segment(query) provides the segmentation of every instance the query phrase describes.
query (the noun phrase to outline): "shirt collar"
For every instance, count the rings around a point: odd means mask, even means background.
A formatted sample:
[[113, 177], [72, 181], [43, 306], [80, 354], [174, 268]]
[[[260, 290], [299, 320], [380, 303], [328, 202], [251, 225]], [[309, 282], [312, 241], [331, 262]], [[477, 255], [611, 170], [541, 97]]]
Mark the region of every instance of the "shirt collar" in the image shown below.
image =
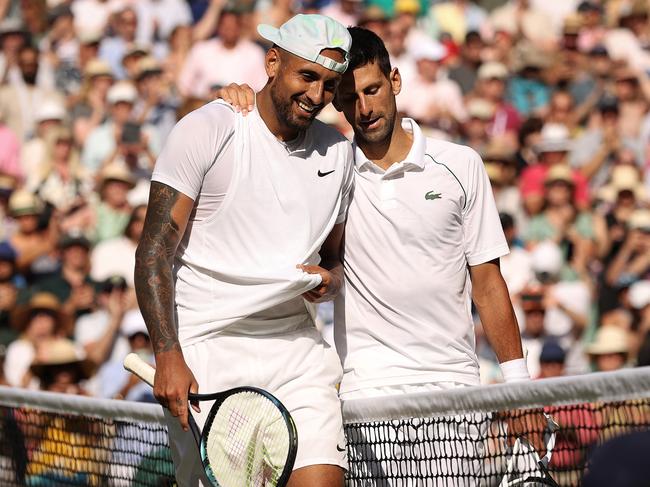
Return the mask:
[[[402, 128], [413, 135], [413, 142], [410, 150], [406, 157], [403, 161], [396, 161], [396, 163], [401, 164], [405, 170], [412, 167], [423, 168], [426, 149], [426, 139], [423, 135], [420, 128], [414, 120], [410, 118], [402, 118], [401, 124]], [[354, 153], [355, 157], [355, 163], [358, 169], [365, 167], [373, 167], [382, 172], [382, 170], [368, 159], [360, 148], [356, 143], [356, 140], [353, 140]]]

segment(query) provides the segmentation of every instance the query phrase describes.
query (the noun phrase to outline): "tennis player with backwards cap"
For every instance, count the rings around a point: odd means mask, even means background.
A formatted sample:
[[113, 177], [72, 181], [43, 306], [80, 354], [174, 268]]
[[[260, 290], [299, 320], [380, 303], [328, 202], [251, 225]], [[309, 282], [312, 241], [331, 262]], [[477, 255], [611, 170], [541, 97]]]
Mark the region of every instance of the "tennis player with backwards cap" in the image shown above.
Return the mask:
[[[314, 118], [332, 99], [347, 64], [351, 38], [344, 26], [322, 15], [297, 15], [277, 29], [263, 24], [258, 27], [259, 34], [274, 43], [264, 59], [269, 82], [256, 96], [257, 107], [245, 118], [222, 101], [211, 102], [186, 116], [175, 126], [155, 166], [143, 235], [136, 254], [135, 281], [138, 300], [154, 346], [156, 366], [154, 394], [165, 410], [177, 479], [180, 486], [208, 485], [188, 422], [188, 391], [214, 392], [244, 385], [260, 387], [277, 396], [289, 410], [297, 425], [299, 444], [290, 487], [343, 487], [346, 456], [341, 414], [336, 387], [343, 373], [336, 353], [324, 343], [314, 325], [312, 303], [335, 298], [343, 279], [339, 253], [352, 177], [352, 149], [348, 141], [334, 130]], [[208, 408], [192, 404], [198, 424], [201, 428]]]

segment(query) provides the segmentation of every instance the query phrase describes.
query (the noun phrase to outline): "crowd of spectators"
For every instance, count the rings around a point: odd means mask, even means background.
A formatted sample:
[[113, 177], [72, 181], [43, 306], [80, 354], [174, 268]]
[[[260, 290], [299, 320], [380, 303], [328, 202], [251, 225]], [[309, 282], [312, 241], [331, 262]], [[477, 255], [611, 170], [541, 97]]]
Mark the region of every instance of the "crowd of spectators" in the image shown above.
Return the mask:
[[[482, 154], [512, 253], [501, 261], [518, 318], [533, 377], [545, 377], [650, 364], [650, 29], [648, 0], [322, 0], [0, 0], [0, 343], [5, 366], [0, 367], [1, 384], [107, 397], [151, 400], [151, 392], [121, 369], [121, 357], [132, 350], [151, 360], [151, 347], [133, 292], [134, 252], [143, 227], [151, 170], [170, 130], [182, 116], [212, 99], [219, 87], [235, 81], [259, 89], [266, 81], [263, 62], [266, 47], [254, 28], [262, 22], [278, 26], [297, 13], [324, 13], [347, 25], [359, 25], [375, 31], [385, 42], [403, 81], [397, 108], [418, 122], [428, 135], [466, 144]], [[483, 382], [499, 381], [497, 363], [476, 323]], [[351, 132], [342, 115], [330, 106], [318, 117], [350, 136]]]

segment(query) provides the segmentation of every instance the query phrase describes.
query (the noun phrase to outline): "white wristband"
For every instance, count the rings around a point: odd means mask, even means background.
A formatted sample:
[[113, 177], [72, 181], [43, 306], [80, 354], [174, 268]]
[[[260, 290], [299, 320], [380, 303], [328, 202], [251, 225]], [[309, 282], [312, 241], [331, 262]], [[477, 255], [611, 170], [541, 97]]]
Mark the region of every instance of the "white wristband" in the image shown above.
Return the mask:
[[527, 367], [526, 360], [524, 357], [519, 359], [511, 360], [506, 362], [500, 363], [500, 367], [504, 380], [506, 383], [530, 380], [530, 376]]

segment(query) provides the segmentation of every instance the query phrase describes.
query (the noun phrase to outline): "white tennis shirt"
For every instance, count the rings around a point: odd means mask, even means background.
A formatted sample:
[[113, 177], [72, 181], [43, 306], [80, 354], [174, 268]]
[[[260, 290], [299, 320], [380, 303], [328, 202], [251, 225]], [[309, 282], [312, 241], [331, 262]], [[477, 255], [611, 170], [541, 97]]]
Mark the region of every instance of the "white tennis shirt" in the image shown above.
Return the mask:
[[195, 200], [195, 208], [177, 253], [175, 268], [175, 296], [179, 337], [182, 345], [188, 345], [225, 330], [236, 333], [269, 334], [291, 331], [312, 324], [311, 313], [300, 294], [320, 284], [320, 276], [307, 274], [297, 269], [296, 264], [318, 264], [321, 245], [335, 224], [344, 221], [353, 172], [351, 145], [341, 134], [316, 120], [299, 140], [284, 144], [272, 134], [256, 110], [244, 117], [222, 101], [214, 101], [187, 115], [176, 125], [156, 163], [152, 179], [170, 186]]
[[403, 119], [402, 126], [413, 135], [413, 145], [405, 160], [391, 165], [386, 172], [368, 160], [359, 148], [355, 147], [355, 187], [346, 225], [344, 262], [345, 274], [345, 295], [338, 298], [335, 304], [335, 342], [344, 366], [341, 393], [381, 386], [449, 381], [472, 385], [480, 383], [471, 312], [471, 284], [468, 267], [487, 262], [509, 253], [488, 179], [479, 154], [467, 147], [425, 137], [412, 119]]

